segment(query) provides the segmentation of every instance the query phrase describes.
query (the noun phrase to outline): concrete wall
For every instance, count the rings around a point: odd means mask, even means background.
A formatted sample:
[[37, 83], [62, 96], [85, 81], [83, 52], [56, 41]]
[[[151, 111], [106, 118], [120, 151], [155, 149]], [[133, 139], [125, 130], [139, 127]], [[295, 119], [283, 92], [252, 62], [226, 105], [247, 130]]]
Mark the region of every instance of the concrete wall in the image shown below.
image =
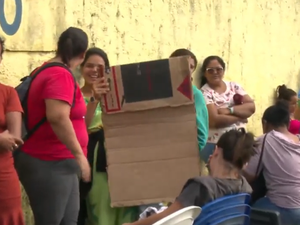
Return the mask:
[[[300, 48], [299, 42], [300, 38], [300, 2], [296, 0], [262, 0], [258, 1], [248, 0], [84, 0], [0, 0], [0, 35], [4, 35], [7, 40], [6, 46], [7, 51], [0, 69], [0, 82], [14, 85], [18, 84], [18, 79], [52, 56], [59, 34], [69, 26], [77, 26], [83, 28], [90, 36], [90, 44], [105, 49], [108, 53], [112, 64], [126, 63], [168, 57], [173, 50], [180, 47], [190, 48], [196, 54], [200, 61], [208, 55], [215, 54], [222, 56], [227, 63], [226, 79], [241, 83], [255, 100], [257, 107], [257, 112], [249, 122], [249, 128], [257, 134], [261, 133], [260, 124], [261, 113], [272, 101], [274, 88], [280, 84], [285, 83], [292, 88], [297, 89], [299, 72]], [[4, 24], [3, 9], [8, 25]]]

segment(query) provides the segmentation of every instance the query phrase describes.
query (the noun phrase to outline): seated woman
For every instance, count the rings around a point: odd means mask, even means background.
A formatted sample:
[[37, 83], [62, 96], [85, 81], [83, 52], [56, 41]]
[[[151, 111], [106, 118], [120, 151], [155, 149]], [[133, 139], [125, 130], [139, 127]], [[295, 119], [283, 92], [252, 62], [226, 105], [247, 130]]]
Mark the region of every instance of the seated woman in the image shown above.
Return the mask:
[[287, 88], [286, 85], [282, 84], [284, 85], [279, 85], [276, 90], [277, 98], [279, 100], [283, 100], [287, 102], [289, 106], [290, 119], [289, 130], [292, 134], [299, 134], [300, 132], [300, 121], [295, 119], [294, 116], [295, 111], [296, 111], [298, 99], [297, 94], [294, 90]]
[[248, 119], [255, 111], [255, 106], [254, 102], [244, 89], [238, 84], [234, 82], [224, 81], [225, 63], [219, 56], [208, 56], [203, 62], [200, 73], [201, 87], [207, 106], [209, 117], [209, 133], [207, 143], [203, 150], [199, 153], [202, 161], [207, 162], [208, 158], [212, 153], [219, 138], [225, 132], [232, 129], [245, 128]]
[[[281, 101], [265, 110], [262, 119], [263, 131], [267, 135], [265, 142], [261, 164], [261, 168], [258, 169], [259, 174], [262, 170], [265, 181], [267, 190], [266, 197], [259, 199], [252, 207], [263, 209], [279, 211], [283, 225], [292, 225], [299, 224], [300, 218], [300, 163], [300, 145], [299, 136], [294, 135], [288, 131], [290, 116], [288, 105], [285, 102]], [[244, 172], [245, 178], [251, 183], [255, 178], [261, 151], [261, 147], [257, 147], [259, 153], [252, 157]], [[263, 141], [264, 135], [257, 140]]]
[[[239, 174], [244, 166], [254, 154], [254, 148], [255, 142], [253, 134], [245, 132], [244, 128], [239, 130], [231, 130], [223, 134], [218, 141], [215, 149], [209, 160], [210, 176], [206, 176], [198, 177], [188, 180], [186, 184], [185, 184], [181, 193], [176, 199], [174, 203], [161, 213], [153, 215], [147, 218], [131, 223], [133, 225], [150, 225], [171, 214], [183, 208], [190, 206], [197, 206], [202, 207], [206, 204], [218, 198], [228, 195], [242, 193], [251, 193], [252, 189], [246, 180]], [[122, 225], [130, 225], [129, 223]]]

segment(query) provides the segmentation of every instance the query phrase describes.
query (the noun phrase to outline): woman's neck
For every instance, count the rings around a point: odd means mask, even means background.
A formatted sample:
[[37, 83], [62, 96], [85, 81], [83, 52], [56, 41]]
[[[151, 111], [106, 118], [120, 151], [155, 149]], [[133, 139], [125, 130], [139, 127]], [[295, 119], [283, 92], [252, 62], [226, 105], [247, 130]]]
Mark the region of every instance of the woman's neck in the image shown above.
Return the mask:
[[66, 63], [63, 63], [62, 59], [60, 58], [62, 57], [57, 56], [53, 58], [48, 61], [49, 62], [56, 62], [64, 64]]
[[210, 175], [213, 177], [217, 178], [226, 179], [238, 179], [240, 177], [239, 173], [236, 169], [232, 168], [229, 168], [224, 166], [220, 164], [220, 166], [214, 169], [216, 170], [212, 171]]
[[210, 88], [219, 93], [221, 93], [225, 92], [227, 88], [224, 82], [222, 81], [217, 84], [208, 84]]
[[281, 133], [286, 134], [290, 133], [289, 132], [287, 128], [288, 127], [279, 127], [272, 129], [274, 130]]
[[91, 97], [93, 95], [92, 86], [93, 85], [90, 85], [86, 83], [85, 83], [83, 87], [81, 88], [81, 92], [82, 92], [84, 96], [89, 97]]

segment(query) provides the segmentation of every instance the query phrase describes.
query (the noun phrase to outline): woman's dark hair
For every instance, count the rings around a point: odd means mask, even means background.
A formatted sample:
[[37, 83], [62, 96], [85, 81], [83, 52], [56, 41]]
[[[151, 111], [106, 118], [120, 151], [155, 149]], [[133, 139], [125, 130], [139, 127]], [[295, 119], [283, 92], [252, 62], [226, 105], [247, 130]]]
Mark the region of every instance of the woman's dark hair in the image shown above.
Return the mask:
[[5, 41], [4, 38], [0, 37], [0, 46], [1, 48], [0, 55], [1, 57], [4, 51], [4, 45]]
[[195, 63], [195, 67], [197, 67], [198, 62], [196, 57], [190, 50], [182, 48], [183, 49], [178, 49], [173, 52], [170, 56], [170, 58], [184, 56], [189, 56], [193, 59]]
[[217, 56], [210, 56], [206, 58], [205, 58], [202, 64], [200, 71], [200, 87], [201, 87], [207, 83], [207, 78], [206, 80], [205, 73], [207, 68], [209, 64], [212, 60], [217, 60], [223, 68], [225, 72], [225, 67], [226, 67], [225, 63], [221, 57]]
[[217, 146], [223, 150], [223, 159], [237, 168], [241, 170], [243, 167], [250, 159], [255, 153], [254, 147], [256, 146], [256, 142], [253, 134], [251, 133], [246, 133], [245, 129], [243, 128], [242, 128], [238, 130], [231, 130], [223, 134], [220, 138], [217, 143]]
[[87, 50], [88, 44], [88, 37], [86, 33], [82, 30], [78, 28], [72, 27], [70, 27], [62, 33], [59, 38], [57, 45], [57, 50], [56, 55], [61, 57], [61, 58], [63, 62], [64, 63], [69, 66], [70, 60], [81, 55], [82, 54]]
[[82, 67], [84, 66], [86, 62], [89, 58], [90, 57], [94, 55], [100, 56], [104, 61], [106, 69], [107, 68], [111, 67], [110, 66], [109, 60], [107, 55], [105, 51], [99, 48], [95, 47], [91, 48], [89, 48], [86, 53], [85, 56], [84, 60], [81, 64], [81, 68]]
[[262, 119], [262, 120], [275, 127], [275, 128], [285, 126], [289, 126], [290, 118], [289, 106], [286, 100], [278, 100], [275, 104], [275, 105], [268, 107], [263, 114]]
[[287, 88], [287, 87], [284, 83], [283, 85], [279, 85], [276, 90], [277, 94], [277, 99], [280, 100], [290, 101], [293, 96], [297, 96], [297, 94], [294, 90]]

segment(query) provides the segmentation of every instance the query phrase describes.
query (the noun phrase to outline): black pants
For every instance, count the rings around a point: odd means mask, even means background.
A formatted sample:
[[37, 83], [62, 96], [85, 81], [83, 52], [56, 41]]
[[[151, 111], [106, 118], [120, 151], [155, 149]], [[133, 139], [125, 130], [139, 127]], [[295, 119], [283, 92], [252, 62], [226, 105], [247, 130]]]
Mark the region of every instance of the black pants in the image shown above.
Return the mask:
[[85, 199], [81, 199], [80, 202], [80, 210], [78, 216], [78, 220], [77, 225], [84, 225], [86, 224], [87, 214], [87, 210], [86, 201]]
[[55, 161], [45, 161], [32, 157], [27, 154], [20, 152], [15, 159], [15, 166], [22, 184], [29, 198], [30, 204], [34, 215], [35, 225], [76, 225], [79, 211], [79, 182], [78, 177], [79, 171], [79, 167], [77, 163], [74, 159]]
[[[96, 164], [96, 171], [99, 172], [106, 172], [106, 168], [107, 166], [105, 150], [104, 145], [104, 133], [103, 129], [101, 129], [93, 133], [89, 134], [88, 153], [87, 157], [91, 167], [91, 168], [93, 172], [94, 163], [97, 163]], [[81, 181], [80, 184], [80, 210], [78, 216], [78, 225], [85, 225], [85, 222], [87, 218], [86, 197], [91, 188], [92, 184], [92, 181], [88, 183], [85, 183]], [[98, 152], [96, 162], [94, 162], [95, 147], [96, 149], [96, 147], [98, 143]]]

